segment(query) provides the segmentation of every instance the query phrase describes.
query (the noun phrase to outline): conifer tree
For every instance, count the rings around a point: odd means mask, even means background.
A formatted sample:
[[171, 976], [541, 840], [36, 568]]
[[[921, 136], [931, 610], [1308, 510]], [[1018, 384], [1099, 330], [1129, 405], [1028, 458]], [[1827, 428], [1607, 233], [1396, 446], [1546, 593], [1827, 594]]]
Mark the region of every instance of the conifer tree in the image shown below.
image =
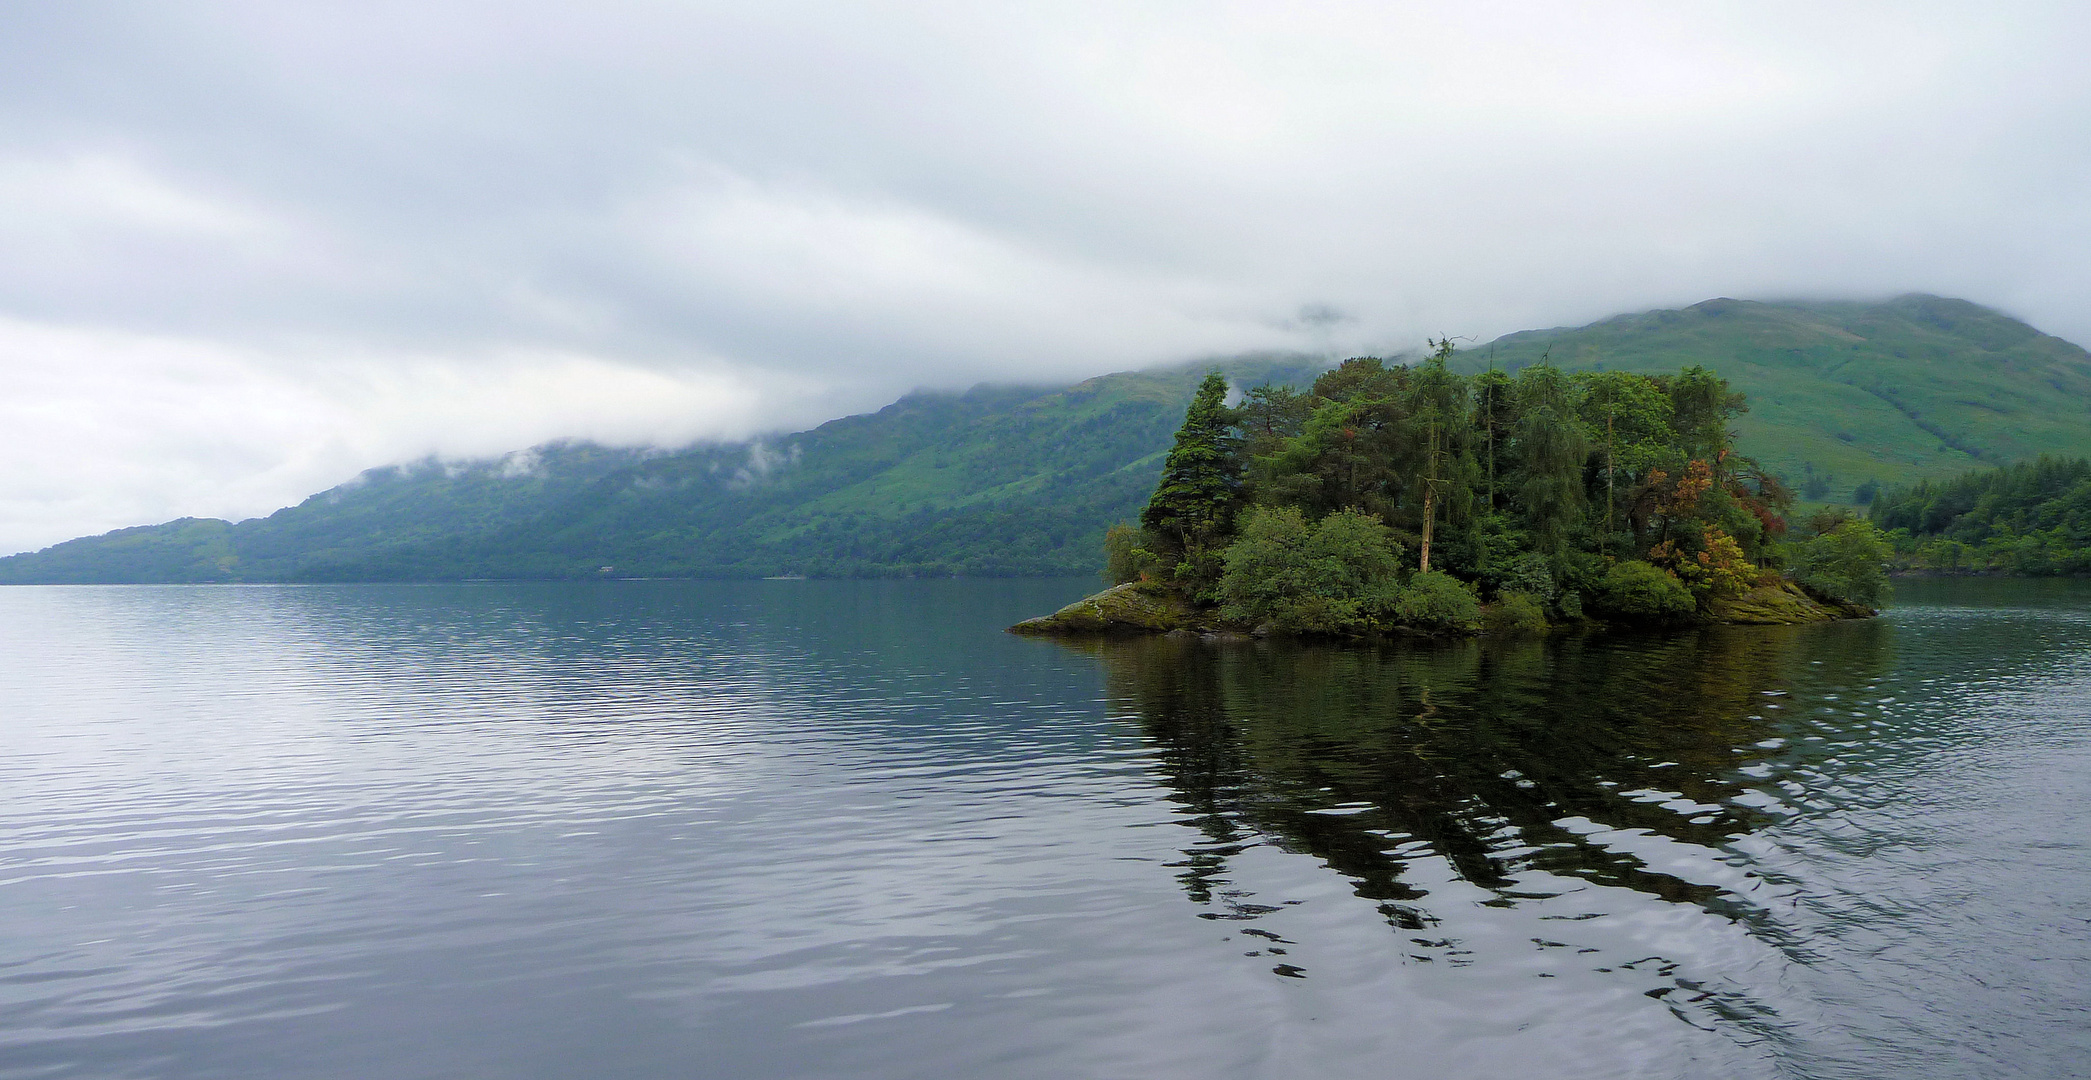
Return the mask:
[[1514, 424], [1514, 384], [1508, 375], [1492, 367], [1484, 373], [1476, 377], [1473, 384], [1473, 412], [1484, 457], [1484, 512], [1493, 512], [1499, 506], [1498, 487], [1498, 455], [1510, 437]]
[[1265, 384], [1248, 390], [1236, 410], [1237, 424], [1244, 438], [1243, 453], [1249, 459], [1270, 454], [1281, 448], [1286, 440], [1299, 435], [1318, 400], [1288, 385], [1276, 386]]
[[1718, 464], [1729, 443], [1728, 421], [1748, 408], [1743, 395], [1729, 390], [1727, 382], [1701, 366], [1693, 365], [1666, 380], [1672, 401], [1673, 425], [1686, 455]]
[[1238, 438], [1231, 429], [1236, 416], [1224, 405], [1229, 383], [1215, 370], [1202, 380], [1165, 462], [1162, 479], [1141, 516], [1141, 523], [1158, 541], [1180, 557], [1179, 576], [1202, 577], [1215, 552], [1207, 550], [1224, 541], [1231, 528], [1241, 483]]
[[1586, 505], [1581, 473], [1588, 449], [1573, 412], [1570, 381], [1563, 371], [1541, 363], [1522, 370], [1517, 381], [1519, 416], [1517, 423], [1518, 464], [1522, 475], [1519, 493], [1526, 524], [1535, 548], [1551, 556], [1564, 551]]

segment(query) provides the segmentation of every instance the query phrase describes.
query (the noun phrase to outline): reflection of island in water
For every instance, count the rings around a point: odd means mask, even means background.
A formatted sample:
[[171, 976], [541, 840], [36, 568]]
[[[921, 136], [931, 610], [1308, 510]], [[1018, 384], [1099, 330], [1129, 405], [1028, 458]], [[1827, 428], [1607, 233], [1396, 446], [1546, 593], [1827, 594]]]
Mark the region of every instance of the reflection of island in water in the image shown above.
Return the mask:
[[1204, 836], [1179, 865], [1184, 886], [1211, 918], [1253, 919], [1276, 910], [1227, 887], [1229, 861], [1254, 842], [1313, 854], [1347, 877], [1398, 929], [1415, 932], [1437, 924], [1426, 890], [1404, 879], [1413, 859], [1435, 855], [1504, 908], [1555, 894], [1520, 886], [1520, 878], [1575, 877], [1747, 919], [1753, 912], [1720, 886], [1681, 880], [1594, 836], [1633, 829], [1709, 851], [1768, 823], [1747, 772], [1780, 728], [1782, 693], [1809, 664], [1825, 664], [1847, 681], [1877, 677], [1890, 662], [1885, 626], [1849, 623], [1833, 628], [1709, 628], [1686, 634], [1585, 636], [1509, 642], [1469, 641], [1419, 647], [1349, 648], [1283, 644], [1213, 645], [1195, 639], [1145, 638], [1087, 644], [1105, 665], [1110, 705], [1139, 722], [1158, 745], [1165, 779]]

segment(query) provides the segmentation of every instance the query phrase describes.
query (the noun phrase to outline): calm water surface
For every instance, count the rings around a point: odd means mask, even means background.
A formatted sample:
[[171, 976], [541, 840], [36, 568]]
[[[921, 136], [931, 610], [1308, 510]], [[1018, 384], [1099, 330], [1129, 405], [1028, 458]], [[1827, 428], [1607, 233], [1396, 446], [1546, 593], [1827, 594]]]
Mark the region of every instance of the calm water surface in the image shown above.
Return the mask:
[[1911, 582], [1883, 620], [1826, 626], [1373, 650], [1144, 640], [1073, 646], [996, 632], [1084, 592], [1089, 583], [950, 581], [300, 587], [85, 587], [0, 589], [0, 1077], [2083, 1077], [2091, 1066], [2091, 589], [2083, 583]]

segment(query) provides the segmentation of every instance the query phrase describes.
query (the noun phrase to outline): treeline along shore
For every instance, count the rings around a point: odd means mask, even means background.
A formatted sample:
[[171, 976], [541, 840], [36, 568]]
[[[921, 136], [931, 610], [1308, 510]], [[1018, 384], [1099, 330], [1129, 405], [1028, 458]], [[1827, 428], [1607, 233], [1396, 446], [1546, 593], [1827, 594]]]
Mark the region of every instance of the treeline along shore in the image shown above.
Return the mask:
[[1875, 498], [1869, 512], [1871, 520], [1884, 530], [1892, 548], [1892, 566], [1900, 572], [1954, 574], [2006, 574], [2028, 576], [2091, 575], [2091, 460], [2044, 456], [1990, 471], [1971, 472], [1948, 482], [1928, 482], [1890, 489]]
[[1833, 510], [1790, 525], [1793, 496], [1774, 474], [1735, 450], [1729, 425], [1748, 405], [1714, 372], [1695, 365], [1665, 376], [1616, 371], [1567, 372], [1547, 363], [1465, 377], [1452, 369], [1453, 346], [1436, 341], [1428, 359], [1409, 367], [1356, 357], [1319, 376], [1307, 390], [1265, 383], [1232, 398], [1227, 379], [1215, 371], [1199, 387], [1140, 520], [1113, 527], [1105, 539], [1107, 591], [1011, 629], [1029, 633], [1197, 631], [1357, 638], [1396, 634], [1526, 633], [1596, 623], [1672, 626], [1711, 622], [1791, 623], [1870, 615], [1887, 594], [1888, 542], [1873, 522]]

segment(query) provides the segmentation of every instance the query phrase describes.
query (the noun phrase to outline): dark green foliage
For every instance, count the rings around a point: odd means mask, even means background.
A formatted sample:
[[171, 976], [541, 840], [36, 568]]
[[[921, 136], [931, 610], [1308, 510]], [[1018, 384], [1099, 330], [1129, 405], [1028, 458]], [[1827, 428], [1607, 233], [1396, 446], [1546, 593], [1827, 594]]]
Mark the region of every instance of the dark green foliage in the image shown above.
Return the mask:
[[1145, 531], [1179, 560], [1175, 573], [1196, 589], [1208, 586], [1217, 575], [1217, 554], [1231, 528], [1241, 486], [1240, 438], [1233, 431], [1236, 415], [1224, 405], [1229, 383], [1219, 371], [1213, 371], [1201, 382], [1164, 463], [1162, 477], [1140, 518]]
[[1317, 399], [1300, 393], [1290, 386], [1275, 386], [1267, 384], [1249, 389], [1236, 411], [1246, 456], [1251, 459], [1272, 453], [1287, 440], [1300, 434], [1314, 409]]
[[1515, 384], [1507, 373], [1491, 368], [1473, 378], [1472, 389], [1477, 451], [1481, 473], [1482, 513], [1499, 510], [1502, 504], [1499, 480], [1501, 470], [1508, 467], [1507, 447], [1515, 424]]
[[1410, 498], [1411, 508], [1420, 520], [1420, 566], [1425, 570], [1432, 568], [1431, 551], [1435, 537], [1439, 566], [1446, 565], [1446, 547], [1457, 545], [1457, 529], [1472, 533], [1475, 485], [1483, 480], [1480, 466], [1474, 457], [1473, 405], [1466, 380], [1451, 372], [1448, 363], [1455, 352], [1449, 340], [1434, 342], [1435, 352], [1415, 370], [1408, 393], [1421, 459], [1414, 467], [1416, 492]]
[[1869, 519], [1889, 533], [1898, 565], [1919, 569], [1953, 571], [1989, 571], [2033, 575], [2081, 574], [2091, 572], [2091, 460], [2044, 457], [1988, 472], [1966, 474], [1954, 480], [1883, 491], [1872, 502]]
[[1834, 477], [1829, 474], [1815, 472], [1812, 462], [1804, 464], [1804, 472], [1799, 491], [1800, 498], [1813, 502], [1818, 502], [1827, 498], [1834, 483]]
[[1873, 502], [1869, 517], [1884, 529], [1902, 529], [1919, 536], [1939, 535], [1971, 544], [1996, 536], [2014, 536], [2067, 523], [2091, 479], [2091, 460], [2043, 457], [1988, 472], [1972, 472], [1945, 483], [1926, 482], [1881, 493]]
[[1334, 602], [1319, 595], [1316, 569], [1306, 549], [1314, 528], [1296, 507], [1257, 508], [1249, 509], [1240, 522], [1240, 536], [1224, 551], [1224, 570], [1219, 586], [1224, 616], [1247, 625], [1269, 620], [1288, 630], [1324, 630], [1334, 626], [1350, 626], [1359, 622], [1356, 612], [1327, 611], [1321, 606]]
[[1400, 552], [1387, 528], [1374, 517], [1341, 510], [1314, 524], [1293, 506], [1251, 508], [1242, 518], [1239, 536], [1226, 549], [1219, 589], [1224, 617], [1245, 624], [1270, 623], [1283, 632], [1310, 634], [1359, 634], [1381, 625], [1400, 592], [1397, 581]]
[[227, 580], [228, 569], [237, 563], [233, 526], [221, 520], [185, 518], [161, 525], [132, 528], [56, 545], [34, 556], [18, 556], [0, 561], [0, 583], [195, 583]]
[[1394, 602], [1392, 615], [1399, 623], [1416, 628], [1435, 631], [1468, 631], [1478, 627], [1480, 620], [1480, 606], [1470, 587], [1448, 574], [1438, 571], [1416, 573]]
[[[1576, 409], [1594, 448], [1613, 468], [1636, 474], [1669, 458], [1674, 453], [1688, 453], [1688, 448], [1680, 438], [1675, 425], [1674, 389], [1667, 392], [1663, 380], [1620, 371], [1577, 372], [1572, 378], [1580, 390]], [[1723, 393], [1724, 400], [1734, 397]]]
[[[1526, 534], [1516, 526], [1508, 512], [1488, 512], [1484, 510], [1476, 515], [1463, 535], [1455, 536], [1448, 546], [1448, 565], [1470, 567], [1476, 580], [1492, 587], [1501, 587], [1513, 561], [1529, 550]], [[1482, 496], [1478, 501], [1485, 507], [1486, 499]]]
[[1535, 598], [1544, 603], [1551, 603], [1557, 594], [1557, 585], [1552, 566], [1546, 556], [1535, 552], [1527, 552], [1510, 557], [1503, 562], [1505, 570], [1497, 579], [1500, 591], [1515, 592]]
[[1564, 550], [1586, 504], [1583, 471], [1588, 447], [1574, 415], [1568, 377], [1557, 369], [1544, 365], [1527, 368], [1520, 374], [1516, 388], [1518, 413], [1515, 437], [1519, 500], [1524, 509], [1524, 526], [1536, 549], [1552, 555]]
[[1819, 535], [1795, 544], [1791, 561], [1794, 581], [1817, 595], [1872, 607], [1884, 602], [1890, 591], [1885, 569], [1892, 552], [1887, 539], [1875, 525], [1862, 519], [1848, 519]]
[[1730, 391], [1727, 382], [1701, 366], [1693, 365], [1685, 368], [1668, 383], [1672, 409], [1670, 423], [1676, 434], [1679, 447], [1690, 458], [1713, 459], [1729, 442], [1728, 424], [1732, 417], [1747, 411], [1744, 395]]
[[1637, 559], [1615, 563], [1597, 583], [1591, 604], [1599, 614], [1627, 621], [1657, 624], [1673, 624], [1691, 620], [1698, 611], [1697, 602], [1682, 581], [1668, 571]]
[[1482, 620], [1485, 629], [1494, 634], [1524, 634], [1545, 632], [1548, 628], [1544, 607], [1540, 599], [1526, 593], [1515, 591], [1504, 591], [1499, 593], [1496, 601], [1483, 609]]
[[[1237, 414], [1247, 483], [1238, 489], [1213, 481], [1221, 500], [1203, 521], [1223, 521], [1241, 499], [1255, 524], [1231, 539], [1221, 526], [1202, 534], [1199, 544], [1216, 551], [1230, 540], [1217, 593], [1180, 579], [1188, 599], [1223, 601], [1225, 615], [1238, 621], [1274, 621], [1300, 631], [1365, 633], [1381, 628], [1354, 581], [1342, 585], [1308, 553], [1312, 542], [1344, 521], [1368, 521], [1415, 555], [1415, 572], [1387, 611], [1395, 622], [1441, 631], [1477, 626], [1480, 589], [1514, 595], [1500, 617], [1522, 626], [1551, 612], [1569, 620], [1581, 618], [1586, 594], [1607, 591], [1616, 616], [1645, 622], [1688, 619], [1700, 604], [1737, 596], [1754, 586], [1778, 552], [1788, 498], [1763, 469], [1733, 453], [1726, 425], [1745, 405], [1723, 380], [1699, 367], [1660, 377], [1622, 372], [1568, 373], [1549, 365], [1526, 366], [1513, 381], [1492, 372], [1469, 380], [1453, 371], [1451, 344], [1433, 341], [1434, 353], [1414, 367], [1390, 366], [1376, 358], [1353, 358], [1317, 379], [1311, 396], [1268, 386], [1250, 392], [1255, 408]], [[1617, 558], [1639, 560], [1638, 567], [1606, 581], [1604, 568]], [[1198, 406], [1179, 445], [1211, 446], [1211, 436], [1192, 438]], [[1166, 483], [1156, 499], [1188, 499]], [[1396, 548], [1387, 545], [1388, 582]]]
[[1407, 368], [1387, 368], [1378, 358], [1352, 358], [1316, 380], [1312, 412], [1299, 433], [1256, 461], [1251, 486], [1256, 501], [1300, 505], [1316, 518], [1339, 509], [1354, 507], [1405, 527], [1403, 466], [1415, 457], [1417, 444]]
[[1398, 395], [1405, 372], [1400, 368], [1389, 369], [1379, 357], [1354, 357], [1343, 361], [1335, 368], [1320, 375], [1313, 384], [1313, 396], [1325, 401], [1346, 402], [1356, 399], [1385, 399]]

